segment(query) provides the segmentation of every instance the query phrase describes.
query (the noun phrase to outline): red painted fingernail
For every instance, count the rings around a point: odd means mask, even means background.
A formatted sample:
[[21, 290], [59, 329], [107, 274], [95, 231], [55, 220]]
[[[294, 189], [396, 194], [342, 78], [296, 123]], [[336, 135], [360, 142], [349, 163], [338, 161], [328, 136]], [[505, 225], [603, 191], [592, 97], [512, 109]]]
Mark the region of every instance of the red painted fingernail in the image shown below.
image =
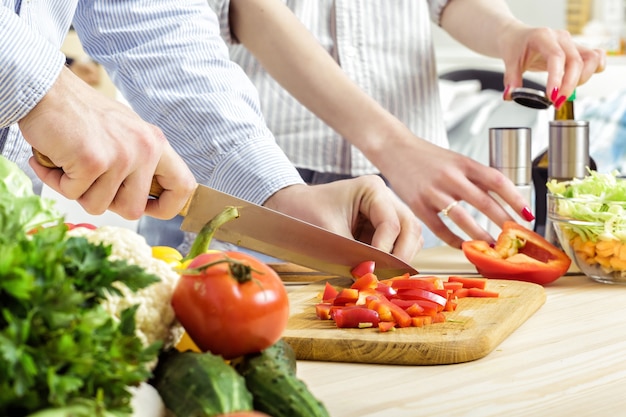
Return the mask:
[[531, 211], [528, 207], [524, 207], [521, 212], [522, 217], [527, 221], [529, 222], [535, 219], [535, 217]]
[[555, 102], [558, 96], [559, 90], [560, 89], [556, 88], [557, 87], [553, 88], [551, 95], [551, 101]]
[[504, 100], [508, 100], [508, 94], [510, 90], [510, 85], [507, 85], [505, 88], [504, 92], [503, 93], [503, 98]]
[[560, 96], [554, 104], [555, 108], [558, 109], [561, 107], [566, 100], [567, 98], [564, 96]]

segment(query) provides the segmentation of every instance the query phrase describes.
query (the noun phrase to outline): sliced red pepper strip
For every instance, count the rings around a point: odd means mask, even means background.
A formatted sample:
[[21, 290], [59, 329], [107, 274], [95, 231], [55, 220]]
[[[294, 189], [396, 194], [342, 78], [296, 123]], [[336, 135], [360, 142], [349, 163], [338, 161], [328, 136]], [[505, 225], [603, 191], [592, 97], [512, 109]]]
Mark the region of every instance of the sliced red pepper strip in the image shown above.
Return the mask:
[[406, 279], [410, 278], [410, 274], [406, 273], [405, 274], [382, 280], [380, 282], [385, 284], [391, 286], [393, 281], [400, 279]]
[[391, 287], [397, 290], [402, 289], [422, 289], [426, 290], [431, 291], [435, 290], [435, 285], [432, 281], [416, 279], [412, 279], [398, 279], [391, 282]]
[[484, 290], [486, 289], [473, 288], [469, 288], [468, 291], [468, 296], [473, 297], [491, 298], [495, 298], [499, 297], [499, 293], [494, 291]]
[[394, 304], [387, 300], [386, 303], [390, 306], [390, 310], [395, 322], [397, 323], [398, 327], [407, 327], [411, 326], [411, 316], [402, 308]]
[[467, 288], [461, 288], [457, 290], [454, 290], [452, 294], [451, 293], [451, 298], [456, 298], [458, 299], [467, 297], [469, 294], [469, 289]]
[[415, 300], [406, 300], [398, 298], [393, 298], [389, 300], [391, 301], [390, 302], [397, 305], [406, 310], [407, 309], [413, 305], [416, 304]]
[[398, 298], [406, 300], [420, 300], [418, 299], [427, 300], [433, 302], [443, 307], [447, 303], [447, 298], [437, 293], [420, 289], [410, 289], [406, 290], [402, 290], [398, 292]]
[[474, 288], [485, 289], [487, 281], [487, 278], [472, 277], [450, 276], [449, 275], [448, 280], [449, 283], [458, 283], [462, 284], [462, 287], [467, 288]]
[[352, 328], [373, 327], [377, 327], [380, 321], [378, 314], [376, 311], [363, 307], [344, 307], [334, 310], [334, 319], [338, 328]]
[[463, 283], [459, 282], [447, 281], [443, 283], [444, 289], [453, 291], [458, 289], [463, 288]]

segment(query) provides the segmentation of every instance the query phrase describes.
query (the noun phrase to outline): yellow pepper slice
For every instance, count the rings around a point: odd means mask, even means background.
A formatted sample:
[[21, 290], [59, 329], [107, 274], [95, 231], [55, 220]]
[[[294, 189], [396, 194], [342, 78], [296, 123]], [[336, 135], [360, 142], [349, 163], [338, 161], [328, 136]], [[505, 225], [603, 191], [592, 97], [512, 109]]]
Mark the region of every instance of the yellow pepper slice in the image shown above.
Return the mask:
[[179, 265], [183, 258], [182, 254], [176, 249], [171, 247], [165, 246], [153, 246], [152, 249], [152, 256], [157, 259], [163, 260], [169, 264], [175, 265]]

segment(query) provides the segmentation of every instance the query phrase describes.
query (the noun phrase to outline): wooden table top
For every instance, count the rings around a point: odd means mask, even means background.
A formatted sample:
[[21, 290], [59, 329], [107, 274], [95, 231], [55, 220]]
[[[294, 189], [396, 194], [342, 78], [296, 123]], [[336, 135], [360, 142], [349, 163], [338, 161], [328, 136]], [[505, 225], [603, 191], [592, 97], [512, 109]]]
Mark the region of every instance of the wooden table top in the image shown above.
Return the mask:
[[[545, 288], [547, 299], [543, 306], [487, 356], [477, 360], [460, 364], [428, 366], [379, 365], [308, 361], [298, 361], [298, 376], [306, 382], [312, 392], [324, 402], [332, 417], [507, 416], [567, 416], [626, 415], [626, 296], [626, 287], [597, 283], [583, 276], [565, 276]], [[441, 274], [465, 272], [471, 273], [472, 269], [459, 250], [437, 248], [423, 251], [421, 259], [446, 258], [445, 266], [455, 265], [455, 271], [441, 270]], [[438, 265], [427, 266], [430, 273]]]

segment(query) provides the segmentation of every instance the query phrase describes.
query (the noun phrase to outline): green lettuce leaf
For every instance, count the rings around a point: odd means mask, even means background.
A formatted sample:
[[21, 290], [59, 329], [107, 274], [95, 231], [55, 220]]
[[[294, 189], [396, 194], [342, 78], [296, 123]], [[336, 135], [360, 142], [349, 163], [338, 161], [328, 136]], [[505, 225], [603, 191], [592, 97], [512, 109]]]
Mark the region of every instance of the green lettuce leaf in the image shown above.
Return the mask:
[[560, 218], [576, 220], [568, 223], [568, 229], [579, 235], [585, 240], [591, 240], [595, 241], [598, 239], [626, 241], [626, 179], [618, 177], [618, 172], [602, 173], [590, 170], [587, 176], [564, 182], [550, 181], [547, 185], [548, 190], [551, 194], [563, 198], [556, 201], [554, 211]]
[[51, 222], [58, 222], [62, 217], [56, 208], [54, 200], [41, 198], [33, 192], [32, 180], [14, 163], [5, 158], [0, 156], [0, 228], [7, 234], [13, 233], [19, 230], [26, 231]]

